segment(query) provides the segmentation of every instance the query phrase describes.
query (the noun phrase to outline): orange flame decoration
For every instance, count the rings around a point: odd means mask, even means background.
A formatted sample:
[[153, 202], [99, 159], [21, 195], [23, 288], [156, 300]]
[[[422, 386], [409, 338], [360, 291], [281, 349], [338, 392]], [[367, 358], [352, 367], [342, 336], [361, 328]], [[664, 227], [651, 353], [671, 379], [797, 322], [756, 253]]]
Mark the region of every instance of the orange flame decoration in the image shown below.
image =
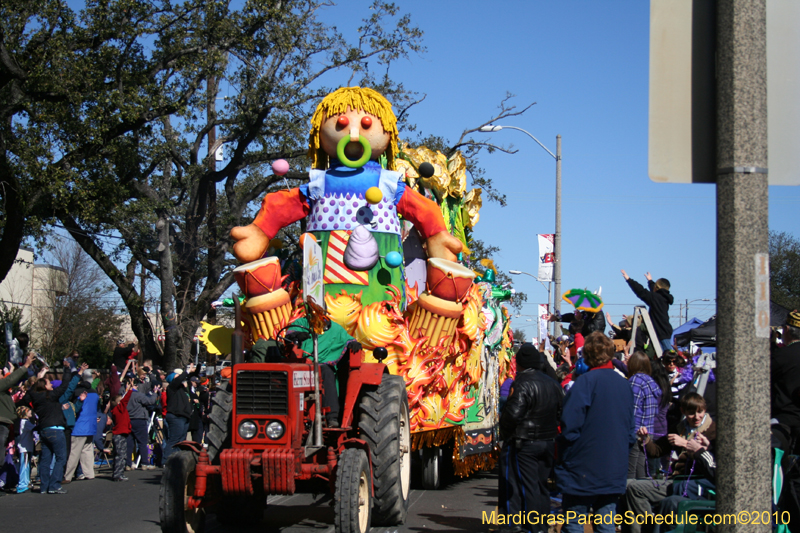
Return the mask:
[[462, 325], [459, 329], [469, 340], [475, 341], [486, 328], [485, 320], [481, 311], [485, 299], [482, 295], [479, 285], [473, 284], [469, 291], [465, 305], [464, 313], [462, 317]]
[[343, 288], [340, 294], [335, 295], [325, 294], [325, 301], [328, 314], [332, 320], [340, 325], [352, 336], [355, 332], [359, 316], [362, 309], [361, 298], [363, 291], [356, 294], [347, 294]]
[[406, 279], [406, 299], [407, 307], [410, 307], [419, 298], [419, 294], [418, 283], [417, 283], [412, 287], [408, 284]]
[[[367, 354], [367, 360], [372, 360], [371, 351], [378, 346], [386, 347], [389, 355], [385, 361], [391, 373], [402, 376], [406, 384], [409, 400], [411, 432], [448, 428], [464, 422], [469, 408], [475, 404], [477, 398], [468, 398], [469, 394], [479, 383], [484, 371], [482, 357], [482, 335], [486, 328], [485, 320], [481, 311], [488, 295], [478, 283], [470, 289], [464, 304], [464, 311], [454, 340], [443, 337], [435, 347], [426, 345], [427, 337], [413, 337], [409, 330], [410, 312], [400, 314], [401, 293], [397, 287], [390, 286], [387, 292], [388, 299], [361, 307], [361, 294], [350, 295], [343, 291], [338, 294], [326, 295], [325, 299], [329, 316], [343, 327], [361, 343]], [[513, 374], [513, 355], [509, 356], [510, 343], [505, 338], [500, 351], [500, 375], [503, 380]], [[417, 289], [406, 286], [406, 299], [413, 302], [419, 297]], [[292, 320], [304, 315], [301, 305], [293, 313]]]

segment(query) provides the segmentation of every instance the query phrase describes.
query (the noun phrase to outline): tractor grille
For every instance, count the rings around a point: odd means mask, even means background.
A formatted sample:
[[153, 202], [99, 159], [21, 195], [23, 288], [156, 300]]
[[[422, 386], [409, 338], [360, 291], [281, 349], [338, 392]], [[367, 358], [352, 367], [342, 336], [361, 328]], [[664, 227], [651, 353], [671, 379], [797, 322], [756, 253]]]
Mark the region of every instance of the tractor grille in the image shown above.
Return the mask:
[[267, 415], [288, 415], [288, 373], [284, 371], [242, 371], [237, 373], [236, 382], [236, 414]]

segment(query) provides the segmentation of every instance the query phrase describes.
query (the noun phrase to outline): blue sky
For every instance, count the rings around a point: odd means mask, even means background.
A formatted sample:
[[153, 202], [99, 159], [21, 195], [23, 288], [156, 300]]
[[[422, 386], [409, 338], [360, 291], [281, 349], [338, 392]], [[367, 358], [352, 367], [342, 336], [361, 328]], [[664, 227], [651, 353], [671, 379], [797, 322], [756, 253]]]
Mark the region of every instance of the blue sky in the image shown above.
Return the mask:
[[[464, 129], [476, 127], [492, 116], [506, 92], [514, 93], [518, 107], [537, 102], [525, 115], [501, 122], [527, 130], [555, 153], [557, 134], [562, 135], [562, 292], [574, 287], [597, 289], [601, 285], [606, 307], [616, 322], [638, 302], [619, 273], [622, 268], [644, 285], [646, 272], [670, 279], [676, 301], [671, 310], [674, 325], [681, 323], [678, 304], [686, 300], [711, 299], [690, 304], [690, 315], [705, 319], [715, 313], [716, 281], [716, 186], [651, 183], [647, 173], [649, 28], [649, 2], [629, 0], [580, 1], [428, 2], [411, 0], [398, 2], [402, 13], [409, 13], [425, 33], [426, 54], [393, 65], [392, 74], [409, 88], [427, 95], [425, 101], [412, 109], [410, 118], [424, 134], [437, 134], [454, 141]], [[517, 269], [536, 274], [537, 234], [555, 231], [555, 160], [520, 131], [506, 130], [484, 136], [495, 143], [513, 144], [519, 153], [482, 155], [480, 163], [508, 199], [507, 208], [485, 203], [474, 236], [501, 248], [496, 261], [502, 270]], [[800, 206], [800, 188], [770, 187], [770, 228], [800, 236], [795, 210]], [[322, 16], [345, 32], [355, 27], [370, 2], [348, 0]], [[533, 279], [519, 275], [514, 286], [528, 294], [528, 303], [545, 303], [546, 291]], [[523, 320], [518, 323], [531, 335], [534, 328]], [[526, 305], [524, 313], [535, 314], [535, 305]]]
[[[562, 292], [574, 287], [601, 288], [606, 307], [616, 322], [638, 302], [619, 273], [622, 268], [644, 285], [646, 271], [671, 281], [676, 302], [671, 311], [674, 326], [679, 324], [679, 302], [710, 298], [691, 304], [690, 315], [705, 319], [715, 313], [716, 281], [716, 206], [714, 185], [653, 184], [647, 176], [649, 4], [646, 0], [539, 0], [494, 2], [397, 0], [401, 15], [408, 12], [424, 32], [426, 53], [392, 64], [391, 75], [427, 98], [409, 112], [422, 134], [442, 135], [453, 143], [464, 129], [476, 127], [492, 117], [506, 92], [514, 93], [517, 107], [537, 102], [525, 115], [499, 122], [528, 130], [555, 153], [557, 134], [563, 135], [562, 183]], [[519, 153], [483, 155], [479, 163], [509, 200], [506, 207], [485, 202], [474, 236], [500, 248], [495, 261], [502, 270], [516, 269], [535, 273], [538, 250], [535, 235], [554, 232], [555, 160], [520, 131], [505, 130], [482, 137], [490, 142], [513, 146]], [[800, 204], [800, 187], [770, 187], [770, 228], [800, 236], [796, 211]], [[370, 0], [348, 0], [320, 10], [320, 18], [336, 26], [352, 41], [361, 19], [369, 15]], [[546, 291], [533, 279], [519, 275], [514, 286], [529, 295], [523, 314], [536, 314], [536, 303], [545, 303]], [[522, 319], [516, 323], [533, 334], [533, 326]], [[335, 86], [336, 77], [321, 80]]]

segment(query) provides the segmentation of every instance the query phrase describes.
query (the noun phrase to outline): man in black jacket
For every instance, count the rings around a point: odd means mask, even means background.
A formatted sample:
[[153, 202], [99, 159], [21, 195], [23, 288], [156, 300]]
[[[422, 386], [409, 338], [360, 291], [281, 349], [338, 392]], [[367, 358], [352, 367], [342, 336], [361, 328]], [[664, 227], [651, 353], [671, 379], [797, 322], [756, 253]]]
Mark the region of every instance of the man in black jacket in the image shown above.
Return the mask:
[[166, 417], [169, 430], [169, 436], [163, 451], [163, 458], [165, 462], [172, 453], [174, 446], [180, 442], [186, 440], [193, 409], [187, 386], [190, 378], [194, 375], [195, 366], [190, 364], [189, 373], [185, 372], [175, 376], [167, 388], [167, 413]]
[[665, 278], [660, 278], [654, 282], [649, 271], [645, 274], [648, 281], [648, 289], [629, 277], [625, 270], [621, 270], [622, 275], [637, 297], [649, 306], [649, 314], [659, 342], [663, 351], [671, 351], [671, 340], [673, 329], [669, 319], [669, 306], [675, 301], [670, 292], [670, 282]]
[[576, 310], [575, 312], [558, 315], [549, 313], [546, 317], [549, 322], [559, 322], [572, 324], [580, 324], [579, 331], [570, 332], [571, 334], [580, 333], [585, 337], [596, 331], [604, 333], [606, 326], [606, 320], [601, 310], [594, 313], [586, 311]]
[[526, 518], [530, 518], [533, 523], [525, 522], [506, 531], [548, 531], [547, 523], [542, 523], [550, 513], [549, 491], [546, 484], [554, 459], [554, 444], [558, 431], [558, 424], [561, 414], [564, 394], [559, 384], [543, 371], [548, 365], [544, 356], [530, 343], [524, 343], [516, 354], [517, 373], [513, 388], [500, 418], [500, 430], [503, 447], [501, 454], [500, 499], [499, 509], [501, 514], [512, 515], [522, 512]]

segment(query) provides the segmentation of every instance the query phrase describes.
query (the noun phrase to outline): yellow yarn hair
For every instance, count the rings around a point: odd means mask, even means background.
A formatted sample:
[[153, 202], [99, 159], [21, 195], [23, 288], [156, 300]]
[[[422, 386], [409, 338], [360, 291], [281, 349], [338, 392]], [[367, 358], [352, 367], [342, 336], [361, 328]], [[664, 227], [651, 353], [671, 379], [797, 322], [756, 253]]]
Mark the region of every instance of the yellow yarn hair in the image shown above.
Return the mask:
[[312, 160], [312, 166], [316, 169], [326, 169], [328, 165], [328, 156], [321, 147], [319, 136], [323, 120], [329, 117], [347, 112], [348, 109], [355, 110], [361, 110], [380, 119], [382, 123], [384, 131], [390, 135], [390, 144], [386, 152], [388, 170], [394, 170], [394, 161], [398, 151], [398, 134], [396, 118], [387, 99], [373, 89], [357, 87], [343, 87], [327, 95], [319, 104], [312, 118], [312, 126], [309, 138], [309, 156]]
[[486, 268], [494, 271], [496, 276], [497, 274], [497, 270], [494, 264], [493, 260], [486, 258], [480, 260], [480, 264]]

